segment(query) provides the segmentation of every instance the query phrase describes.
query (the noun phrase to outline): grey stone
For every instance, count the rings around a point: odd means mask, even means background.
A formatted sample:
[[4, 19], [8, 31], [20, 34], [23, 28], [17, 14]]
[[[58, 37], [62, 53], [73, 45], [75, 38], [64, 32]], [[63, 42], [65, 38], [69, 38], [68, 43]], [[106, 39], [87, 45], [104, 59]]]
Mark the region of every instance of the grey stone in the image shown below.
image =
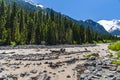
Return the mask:
[[96, 57], [94, 56], [92, 56], [88, 59], [91, 60], [96, 60]]
[[110, 66], [109, 69], [111, 71], [116, 71], [117, 70], [117, 66]]
[[90, 73], [90, 69], [89, 71], [88, 69], [83, 72], [85, 73]]
[[97, 69], [98, 71], [102, 71], [102, 67], [100, 66], [98, 66]]
[[88, 62], [87, 62], [83, 64], [85, 67], [92, 65]]
[[116, 72], [120, 73], [120, 69], [116, 71]]
[[81, 74], [80, 77], [80, 79], [85, 79], [83, 78], [87, 77], [87, 74]]
[[88, 78], [87, 76], [88, 80], [92, 80], [92, 76], [88, 76]]
[[110, 73], [109, 75], [108, 73], [108, 77], [114, 77], [114, 75]]
[[98, 72], [97, 71], [96, 76], [101, 77], [102, 75], [102, 73]]
[[91, 73], [95, 74], [99, 71], [97, 70], [96, 70]]
[[24, 77], [30, 75], [26, 72], [22, 72], [21, 74], [20, 72], [20, 77]]
[[96, 67], [96, 61], [92, 62], [91, 61], [90, 65]]
[[92, 66], [87, 68], [91, 71], [95, 71], [96, 69], [96, 68]]
[[83, 57], [85, 58], [81, 58], [78, 60], [87, 60], [89, 58]]
[[31, 70], [30, 73], [36, 74], [37, 72], [37, 70]]
[[65, 53], [66, 49], [62, 48], [60, 49], [61, 53]]
[[112, 64], [112, 60], [108, 59], [109, 60], [105, 60], [102, 62], [106, 65], [108, 65]]
[[4, 68], [2, 67], [0, 67], [0, 73], [4, 71]]
[[6, 77], [0, 76], [0, 80], [4, 80], [5, 78]]
[[98, 65], [102, 65], [103, 64], [102, 61], [98, 60], [96, 64]]
[[111, 80], [116, 80], [116, 77], [112, 77], [114, 78], [111, 78]]
[[85, 77], [84, 80], [91, 80], [91, 78], [87, 77]]

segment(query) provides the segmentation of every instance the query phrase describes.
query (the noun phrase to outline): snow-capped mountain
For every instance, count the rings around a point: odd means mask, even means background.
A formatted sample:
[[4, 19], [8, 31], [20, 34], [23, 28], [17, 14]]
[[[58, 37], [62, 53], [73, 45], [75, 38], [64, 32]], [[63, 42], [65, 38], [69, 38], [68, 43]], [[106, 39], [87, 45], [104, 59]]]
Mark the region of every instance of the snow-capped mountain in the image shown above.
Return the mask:
[[120, 35], [120, 20], [101, 20], [97, 22], [102, 25], [102, 27], [103, 25], [105, 29], [110, 33], [114, 35]]
[[46, 8], [42, 5], [37, 3], [37, 4], [33, 2], [30, 0], [22, 0], [29, 3], [32, 5], [37, 6], [35, 7], [39, 7], [43, 9], [44, 9]]
[[[18, 7], [25, 9], [25, 11], [30, 11], [28, 10], [32, 11], [40, 10], [44, 11], [42, 12], [49, 11], [49, 9], [44, 7], [44, 6], [38, 3], [34, 3], [33, 0], [4, 0], [7, 5], [11, 4], [12, 5], [15, 1], [17, 3]], [[0, 0], [1, 3], [3, 1], [1, 0]]]

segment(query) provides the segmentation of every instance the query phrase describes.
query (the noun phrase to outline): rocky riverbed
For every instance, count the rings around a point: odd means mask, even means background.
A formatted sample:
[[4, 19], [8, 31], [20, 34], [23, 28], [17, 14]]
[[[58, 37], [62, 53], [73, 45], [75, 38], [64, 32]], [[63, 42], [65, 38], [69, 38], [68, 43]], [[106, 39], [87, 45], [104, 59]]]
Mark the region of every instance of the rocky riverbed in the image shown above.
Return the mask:
[[[107, 46], [110, 44], [99, 44], [97, 45], [70, 45], [50, 46], [41, 46], [37, 45], [31, 46], [33, 45], [19, 46], [12, 47], [10, 46], [6, 46], [0, 47], [0, 80], [119, 80], [120, 78], [120, 67], [111, 63], [111, 58], [109, 58], [108, 54], [112, 52], [114, 56], [116, 52], [114, 52], [108, 49]], [[85, 55], [92, 54], [92, 53], [96, 53], [99, 54], [99, 57], [96, 57], [92, 56], [88, 58], [84, 57]]]
[[94, 58], [92, 59], [88, 59], [85, 63], [78, 65], [77, 65], [75, 69], [76, 69], [77, 73], [78, 80], [120, 80], [120, 66], [113, 64], [112, 63], [111, 59], [107, 58], [109, 59], [105, 59], [97, 58], [98, 59]]

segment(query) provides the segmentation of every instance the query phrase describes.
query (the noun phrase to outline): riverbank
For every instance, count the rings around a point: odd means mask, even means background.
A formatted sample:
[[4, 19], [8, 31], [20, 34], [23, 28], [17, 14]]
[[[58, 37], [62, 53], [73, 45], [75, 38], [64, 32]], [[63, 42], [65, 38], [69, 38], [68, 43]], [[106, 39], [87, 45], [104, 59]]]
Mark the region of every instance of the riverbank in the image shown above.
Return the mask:
[[[113, 55], [116, 53], [108, 49], [108, 44], [99, 44], [95, 45], [89, 44], [91, 45], [68, 45], [50, 46], [40, 46], [38, 45], [37, 47], [32, 45], [32, 47], [30, 46], [29, 45], [26, 49], [26, 46], [24, 46], [16, 48], [6, 48], [0, 47], [0, 78], [10, 78], [13, 80], [77, 80], [77, 72], [74, 70], [76, 66], [84, 63], [87, 61], [84, 57], [85, 55], [93, 53], [97, 53], [99, 54], [101, 58], [106, 58], [109, 53], [113, 53]], [[65, 49], [65, 51], [61, 53], [61, 49]]]

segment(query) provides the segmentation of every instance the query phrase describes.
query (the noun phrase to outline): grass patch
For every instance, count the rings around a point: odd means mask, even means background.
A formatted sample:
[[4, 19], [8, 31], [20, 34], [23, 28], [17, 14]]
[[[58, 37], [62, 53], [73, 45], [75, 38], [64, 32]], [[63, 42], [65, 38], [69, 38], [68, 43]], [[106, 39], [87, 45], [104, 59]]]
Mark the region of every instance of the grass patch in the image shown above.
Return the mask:
[[112, 64], [120, 65], [120, 61], [116, 60], [112, 60]]
[[104, 43], [110, 43], [114, 41], [111, 40], [103, 40]]
[[120, 51], [118, 51], [117, 54], [117, 58], [120, 58]]
[[118, 41], [108, 46], [108, 48], [115, 51], [119, 51], [120, 49], [120, 41]]
[[90, 58], [92, 56], [99, 57], [99, 54], [97, 53], [91, 53], [93, 54], [89, 54], [85, 55], [85, 57]]
[[12, 46], [16, 46], [16, 42], [10, 42], [11, 47]]
[[111, 58], [112, 56], [113, 58], [113, 54], [111, 53], [107, 55]]

